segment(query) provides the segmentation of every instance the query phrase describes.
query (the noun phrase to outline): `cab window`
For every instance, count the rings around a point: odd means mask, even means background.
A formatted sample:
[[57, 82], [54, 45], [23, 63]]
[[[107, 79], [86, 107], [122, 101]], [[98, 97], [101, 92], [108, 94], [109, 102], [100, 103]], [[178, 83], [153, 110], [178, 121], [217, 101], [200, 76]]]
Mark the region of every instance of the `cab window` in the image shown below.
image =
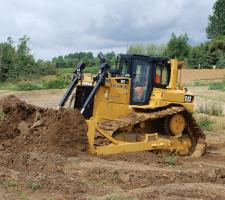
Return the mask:
[[128, 77], [130, 77], [130, 61], [126, 59], [124, 59], [120, 61], [120, 65], [119, 66], [120, 68], [120, 72], [121, 76]]
[[132, 94], [133, 94], [132, 98], [132, 102], [139, 103], [144, 103], [149, 98], [147, 90], [148, 92], [147, 86], [148, 88], [148, 84], [151, 80], [150, 73], [150, 64], [147, 62], [142, 60], [138, 60], [138, 59], [134, 61], [133, 66], [133, 75], [134, 77], [132, 81], [133, 81], [133, 85], [132, 83], [133, 89]]
[[169, 83], [169, 79], [170, 73], [169, 66], [167, 65], [158, 64], [156, 65], [155, 76], [155, 84], [159, 86], [167, 86]]

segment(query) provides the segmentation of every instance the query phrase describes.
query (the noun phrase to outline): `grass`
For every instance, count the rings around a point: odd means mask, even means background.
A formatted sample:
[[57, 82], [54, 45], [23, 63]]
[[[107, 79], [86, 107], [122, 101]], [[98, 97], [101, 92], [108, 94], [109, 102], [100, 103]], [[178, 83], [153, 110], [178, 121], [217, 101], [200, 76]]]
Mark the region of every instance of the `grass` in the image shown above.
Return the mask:
[[176, 164], [177, 159], [175, 154], [168, 154], [168, 155], [164, 157], [164, 159], [168, 166], [175, 166]]
[[36, 182], [29, 181], [27, 185], [27, 187], [33, 190], [34, 191], [35, 191], [42, 188], [42, 186], [38, 183], [34, 183]]
[[71, 76], [67, 74], [65, 75], [48, 77], [48, 79], [44, 79], [44, 78], [36, 80], [30, 81], [9, 82], [4, 83], [0, 85], [0, 90], [4, 90], [23, 91], [39, 90], [46, 89], [60, 89], [67, 88], [71, 81]]
[[118, 192], [113, 193], [115, 194], [108, 194], [104, 196], [99, 197], [101, 196], [96, 197], [98, 196], [90, 196], [86, 199], [91, 200], [137, 200], [137, 198], [135, 197], [129, 196], [126, 194], [120, 192], [122, 191], [118, 191]]
[[201, 127], [203, 129], [208, 132], [206, 132], [206, 134], [210, 134], [215, 133], [219, 131], [222, 132], [220, 131], [224, 132], [225, 128], [225, 125], [224, 116], [212, 116], [205, 114], [199, 114], [195, 113], [194, 116], [198, 123]]
[[99, 70], [99, 67], [86, 67], [84, 71], [84, 73], [86, 73], [97, 74]]
[[204, 80], [200, 81], [196, 81], [192, 83], [186, 84], [183, 85], [188, 86], [208, 86], [209, 90], [218, 90], [225, 91], [225, 80], [219, 81], [214, 81], [210, 80], [206, 81], [207, 80]]
[[219, 117], [221, 118], [217, 118], [217, 119], [213, 121], [213, 130], [216, 131], [224, 131], [225, 129], [225, 124], [224, 117]]
[[218, 82], [213, 82], [209, 83], [209, 89], [212, 90], [218, 90], [225, 91], [225, 80]]
[[5, 117], [5, 113], [1, 111], [0, 112], [0, 120], [4, 118]]
[[13, 187], [13, 188], [18, 186], [18, 183], [15, 181], [0, 181], [0, 186], [4, 188], [6, 188]]
[[72, 74], [74, 72], [75, 68], [58, 68], [57, 74], [63, 74], [67, 73]]
[[214, 122], [207, 116], [201, 116], [201, 117], [197, 119], [199, 126], [203, 129], [207, 131], [212, 131], [213, 130], [213, 126]]
[[[67, 73], [72, 74], [75, 70], [75, 68], [59, 68], [57, 74], [63, 74]], [[84, 69], [84, 73], [88, 73], [97, 74], [99, 69], [99, 67], [95, 67], [97, 66], [93, 67], [87, 67]]]
[[188, 85], [193, 86], [207, 86], [209, 83], [206, 81], [196, 81], [190, 84], [186, 84]]
[[68, 77], [60, 77], [54, 80], [48, 80], [50, 81], [43, 82], [43, 88], [46, 89], [60, 89], [67, 88], [71, 81]]
[[75, 157], [71, 158], [74, 163], [76, 164], [80, 164], [81, 162], [81, 161], [79, 157]]
[[27, 194], [23, 192], [20, 192], [19, 195], [19, 199], [22, 200], [29, 200], [29, 198]]
[[128, 196], [126, 195], [110, 195], [107, 197], [103, 199], [108, 200], [137, 200], [137, 198]]
[[12, 90], [23, 91], [38, 90], [42, 89], [42, 84], [33, 82], [21, 82], [23, 83], [18, 83], [13, 86], [12, 89]]
[[[74, 71], [74, 68], [59, 68], [56, 75], [53, 75], [45, 76], [41, 78], [33, 80], [26, 80], [28, 81], [21, 80], [23, 81], [8, 82], [0, 83], [0, 90], [4, 90], [23, 91], [39, 90], [46, 89], [63, 89], [68, 87], [68, 86], [71, 82], [72, 75]], [[94, 74], [98, 73], [98, 67], [88, 67], [83, 71], [86, 73], [90, 73]]]
[[197, 113], [201, 113], [210, 115], [215, 116], [222, 116], [224, 114], [223, 111], [223, 105], [221, 103], [217, 102], [201, 102], [197, 108], [196, 111]]
[[105, 186], [107, 184], [107, 180], [103, 179], [101, 179], [98, 183], [99, 186]]

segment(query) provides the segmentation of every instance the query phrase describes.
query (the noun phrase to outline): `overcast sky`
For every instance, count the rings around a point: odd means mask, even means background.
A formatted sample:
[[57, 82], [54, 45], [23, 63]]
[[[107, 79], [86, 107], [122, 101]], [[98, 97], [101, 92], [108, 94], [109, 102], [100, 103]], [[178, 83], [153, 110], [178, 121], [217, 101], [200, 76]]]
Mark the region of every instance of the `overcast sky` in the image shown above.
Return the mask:
[[5, 41], [9, 35], [15, 40], [24, 35], [31, 37], [30, 46], [35, 58], [50, 59], [55, 56], [81, 51], [90, 50], [96, 52], [100, 50], [106, 51], [114, 49], [117, 53], [126, 51], [127, 46], [136, 43], [148, 43], [161, 44], [167, 42], [172, 32], [177, 34], [186, 33], [189, 35], [190, 43], [197, 44], [206, 40], [205, 31], [208, 20], [208, 15], [211, 14], [213, 5], [216, 0], [32, 0], [0, 0], [0, 42]]

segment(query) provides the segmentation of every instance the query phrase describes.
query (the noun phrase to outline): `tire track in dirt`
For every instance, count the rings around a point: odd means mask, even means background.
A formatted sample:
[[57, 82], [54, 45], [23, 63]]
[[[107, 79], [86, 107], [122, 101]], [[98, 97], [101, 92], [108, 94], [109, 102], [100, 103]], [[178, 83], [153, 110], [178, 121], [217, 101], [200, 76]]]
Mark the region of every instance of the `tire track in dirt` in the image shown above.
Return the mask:
[[225, 190], [224, 185], [220, 184], [202, 183], [178, 183], [173, 184], [167, 184], [159, 186], [140, 188], [133, 190], [128, 191], [131, 195], [143, 200], [154, 199], [167, 200], [171, 199], [175, 200], [186, 199], [205, 199], [209, 200], [222, 199], [220, 200], [225, 199]]
[[[169, 168], [170, 167], [158, 168], [144, 165], [136, 164], [138, 163], [132, 164], [125, 162], [108, 162], [103, 164], [103, 161], [100, 160], [96, 162], [82, 162], [80, 168], [88, 173], [87, 176], [94, 180], [101, 181], [99, 180], [104, 180], [107, 182], [115, 184], [119, 186], [124, 189], [131, 189], [141, 187], [146, 187], [152, 185], [158, 185], [170, 183], [180, 183], [178, 182], [187, 183], [207, 183], [205, 182], [221, 183], [225, 184], [225, 168], [203, 168], [205, 167], [199, 168], [189, 169], [185, 170], [185, 165], [181, 165], [183, 169]], [[75, 167], [73, 165], [69, 167], [72, 169]]]
[[[125, 194], [140, 199], [178, 199], [192, 197], [198, 199], [222, 199], [225, 191], [225, 168], [216, 168], [203, 166], [200, 170], [192, 166], [191, 170], [182, 162], [180, 166], [170, 167], [165, 165], [160, 167], [138, 163], [123, 161], [108, 161], [104, 159], [93, 157], [86, 155], [75, 157], [65, 158], [62, 156], [54, 154], [48, 154], [40, 155], [33, 153], [25, 164], [24, 170], [15, 166], [11, 166], [12, 170], [0, 167], [0, 180], [16, 180], [23, 184], [19, 187], [25, 188], [28, 181], [32, 180], [41, 184], [43, 188], [38, 192], [47, 193], [59, 193], [63, 196], [65, 200], [70, 199], [75, 199], [79, 197], [93, 197], [107, 199], [109, 194], [118, 193], [121, 197]], [[36, 170], [39, 166], [40, 170]]]

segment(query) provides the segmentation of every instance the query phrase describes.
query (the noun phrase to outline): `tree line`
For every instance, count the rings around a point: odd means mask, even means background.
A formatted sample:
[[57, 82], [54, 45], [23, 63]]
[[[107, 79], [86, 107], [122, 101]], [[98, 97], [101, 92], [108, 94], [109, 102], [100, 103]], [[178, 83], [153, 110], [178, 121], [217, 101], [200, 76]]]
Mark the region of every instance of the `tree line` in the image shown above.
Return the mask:
[[[96, 55], [95, 57], [92, 52], [78, 52], [76, 53], [70, 54], [63, 56], [54, 57], [52, 60], [52, 61], [58, 69], [59, 68], [71, 68], [77, 65], [78, 63], [83, 62], [85, 63], [87, 67], [92, 67], [99, 66], [100, 62], [99, 63], [99, 59]], [[117, 56], [115, 52], [109, 52], [104, 55], [107, 61], [111, 66], [115, 65]]]
[[135, 44], [130, 46], [127, 53], [142, 54], [150, 56], [155, 56], [175, 58], [181, 60], [185, 61], [187, 68], [212, 68], [214, 65], [218, 68], [225, 68], [225, 36], [218, 36], [209, 41], [200, 44], [195, 46], [191, 46], [188, 42], [189, 39], [187, 34], [177, 36], [173, 33], [167, 45], [142, 44]]
[[26, 36], [23, 36], [23, 37], [19, 39], [19, 43], [20, 44], [16, 45], [15, 44], [11, 37], [8, 37], [6, 42], [0, 43], [0, 81], [13, 80], [27, 79], [31, 79], [36, 78], [41, 76], [54, 74], [56, 73], [56, 69], [54, 63], [50, 61], [36, 60], [35, 60], [33, 56], [30, 52], [30, 48], [28, 47], [28, 43], [30, 39]]
[[[213, 7], [213, 14], [209, 16], [209, 21], [206, 30], [208, 41], [202, 43], [198, 45], [193, 46], [189, 44], [189, 38], [187, 34], [179, 35], [172, 34], [168, 43], [164, 45], [146, 44], [135, 44], [130, 46], [127, 53], [142, 54], [152, 56], [165, 56], [182, 60], [184, 60], [188, 68], [212, 68], [212, 66], [216, 66], [219, 68], [225, 68], [225, 19], [224, 15], [225, 11], [225, 0], [217, 0]], [[18, 45], [15, 44], [11, 37], [7, 38], [6, 42], [0, 43], [0, 81], [6, 81], [26, 79], [32, 79], [46, 75], [56, 74], [58, 68], [73, 68], [80, 62], [85, 62], [88, 68], [89, 67], [99, 66], [99, 59], [90, 52], [83, 52], [73, 53], [63, 56], [54, 57], [51, 61], [35, 60], [28, 45], [30, 38], [24, 36], [18, 40]], [[114, 52], [105, 53], [105, 56], [110, 65], [115, 65], [117, 54]]]

